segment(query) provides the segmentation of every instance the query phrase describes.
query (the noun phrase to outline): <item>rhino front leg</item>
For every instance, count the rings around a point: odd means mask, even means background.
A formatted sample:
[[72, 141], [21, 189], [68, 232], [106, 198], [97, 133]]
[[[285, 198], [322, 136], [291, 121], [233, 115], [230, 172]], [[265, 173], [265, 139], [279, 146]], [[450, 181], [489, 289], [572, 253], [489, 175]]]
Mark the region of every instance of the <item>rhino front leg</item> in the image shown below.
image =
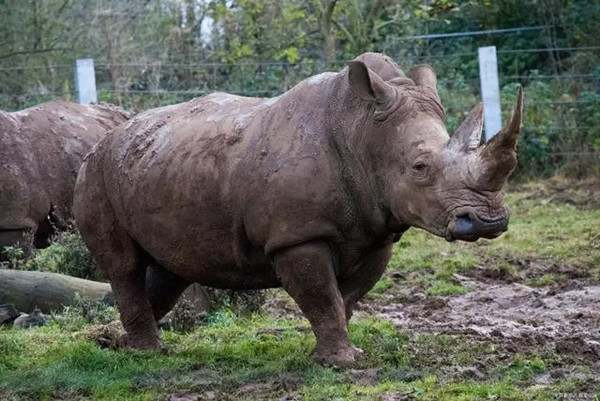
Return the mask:
[[391, 256], [393, 244], [391, 243], [374, 249], [364, 257], [357, 268], [352, 274], [342, 277], [339, 281], [339, 287], [344, 301], [346, 318], [349, 323], [353, 313], [353, 310], [358, 302], [377, 282], [382, 276]]
[[317, 343], [314, 355], [315, 359], [321, 363], [340, 366], [351, 364], [355, 359], [360, 350], [351, 346], [348, 339], [344, 302], [339, 290], [333, 268], [331, 251], [328, 245], [322, 242], [314, 242], [303, 244], [286, 249], [275, 254], [274, 261], [277, 274], [281, 281], [283, 287], [296, 302], [311, 324]]

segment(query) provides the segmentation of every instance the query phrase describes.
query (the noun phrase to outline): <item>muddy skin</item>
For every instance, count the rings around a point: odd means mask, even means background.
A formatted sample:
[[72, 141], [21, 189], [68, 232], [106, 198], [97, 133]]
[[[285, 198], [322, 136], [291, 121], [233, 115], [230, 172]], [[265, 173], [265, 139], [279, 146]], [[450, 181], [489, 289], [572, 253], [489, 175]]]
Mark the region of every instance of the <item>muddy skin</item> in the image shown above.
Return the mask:
[[0, 111], [0, 249], [6, 246], [19, 244], [25, 248], [46, 246], [55, 229], [65, 229], [71, 216], [72, 199], [77, 173], [85, 155], [108, 131], [127, 119], [127, 114], [114, 106], [102, 105], [87, 106], [61, 101], [47, 103], [17, 112], [8, 113]]
[[[392, 245], [406, 229], [414, 225], [451, 240], [498, 236], [507, 227], [508, 215], [499, 190], [516, 164], [515, 142], [520, 128], [522, 94], [511, 122], [489, 145], [480, 146], [482, 110], [477, 106], [451, 140], [444, 126], [444, 111], [437, 94], [435, 73], [429, 66], [415, 66], [407, 76], [388, 56], [366, 52], [338, 73], [325, 73], [307, 79], [276, 99], [250, 98], [217, 93], [183, 103], [144, 112], [110, 133], [93, 151], [82, 166], [75, 189], [74, 212], [80, 230], [94, 257], [112, 284], [130, 347], [160, 348], [157, 323], [190, 282], [219, 288], [248, 289], [282, 287], [292, 296], [310, 322], [317, 339], [315, 358], [325, 364], [344, 365], [352, 363], [361, 353], [348, 341], [347, 322], [356, 303], [380, 278], [390, 258]], [[145, 283], [147, 266], [165, 274], [153, 274]], [[502, 154], [502, 163], [496, 163], [496, 153]], [[465, 219], [473, 221], [465, 229]]]

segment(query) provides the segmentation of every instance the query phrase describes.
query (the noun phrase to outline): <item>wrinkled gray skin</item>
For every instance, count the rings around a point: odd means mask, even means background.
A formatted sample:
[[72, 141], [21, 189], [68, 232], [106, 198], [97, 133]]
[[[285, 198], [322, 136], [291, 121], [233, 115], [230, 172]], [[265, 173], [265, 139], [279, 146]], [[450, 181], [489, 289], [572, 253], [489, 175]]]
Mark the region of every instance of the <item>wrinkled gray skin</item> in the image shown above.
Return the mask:
[[392, 60], [380, 54], [364, 53], [339, 73], [326, 73], [307, 79], [276, 99], [249, 98], [217, 93], [181, 104], [144, 112], [106, 136], [80, 169], [75, 195], [74, 213], [84, 238], [102, 269], [110, 279], [127, 334], [126, 345], [139, 348], [160, 348], [156, 322], [171, 308], [184, 288], [194, 281], [208, 286], [239, 289], [282, 287], [294, 298], [311, 324], [317, 339], [315, 357], [324, 363], [340, 365], [351, 363], [360, 352], [348, 342], [347, 323], [355, 304], [380, 278], [390, 257], [393, 242], [412, 225], [452, 240], [498, 237], [507, 227], [508, 214], [499, 191], [516, 163], [515, 142], [520, 126], [521, 96], [512, 123], [487, 146], [479, 146], [481, 131], [481, 107], [476, 107], [451, 140], [445, 129], [433, 71], [427, 66], [414, 67], [407, 78]]
[[108, 131], [126, 120], [126, 114], [114, 107], [105, 105], [88, 106], [61, 101], [54, 101], [20, 111], [9, 113], [0, 111], [0, 249], [6, 246], [19, 244], [27, 248], [32, 244], [37, 247], [45, 247], [54, 228], [63, 229], [71, 216], [72, 199], [77, 173], [85, 155]]

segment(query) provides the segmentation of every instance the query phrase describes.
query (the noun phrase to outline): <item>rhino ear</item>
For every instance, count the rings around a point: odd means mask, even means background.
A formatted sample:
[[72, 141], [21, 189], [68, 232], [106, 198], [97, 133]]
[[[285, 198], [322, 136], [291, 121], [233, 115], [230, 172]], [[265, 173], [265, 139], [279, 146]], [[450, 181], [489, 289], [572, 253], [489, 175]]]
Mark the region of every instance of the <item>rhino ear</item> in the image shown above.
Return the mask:
[[349, 82], [353, 92], [362, 99], [375, 102], [381, 105], [386, 103], [395, 96], [395, 91], [393, 87], [385, 82], [378, 74], [371, 70], [361, 61], [351, 61], [349, 64]]
[[426, 64], [424, 64], [415, 66], [410, 70], [409, 75], [417, 85], [429, 88], [431, 90], [438, 96], [437, 87], [437, 80], [436, 75], [432, 67]]

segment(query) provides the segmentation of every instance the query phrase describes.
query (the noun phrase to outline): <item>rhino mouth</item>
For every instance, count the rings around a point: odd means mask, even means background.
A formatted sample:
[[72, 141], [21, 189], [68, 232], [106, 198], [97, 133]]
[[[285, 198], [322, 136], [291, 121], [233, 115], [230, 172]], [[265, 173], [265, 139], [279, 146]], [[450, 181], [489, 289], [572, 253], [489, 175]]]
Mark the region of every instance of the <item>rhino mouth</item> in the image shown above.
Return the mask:
[[446, 232], [446, 240], [450, 242], [456, 240], [469, 241], [471, 242], [481, 238], [493, 239], [499, 236], [507, 230], [509, 221], [507, 213], [492, 219], [486, 218], [480, 215], [473, 209], [470, 208], [454, 215], [447, 227]]

